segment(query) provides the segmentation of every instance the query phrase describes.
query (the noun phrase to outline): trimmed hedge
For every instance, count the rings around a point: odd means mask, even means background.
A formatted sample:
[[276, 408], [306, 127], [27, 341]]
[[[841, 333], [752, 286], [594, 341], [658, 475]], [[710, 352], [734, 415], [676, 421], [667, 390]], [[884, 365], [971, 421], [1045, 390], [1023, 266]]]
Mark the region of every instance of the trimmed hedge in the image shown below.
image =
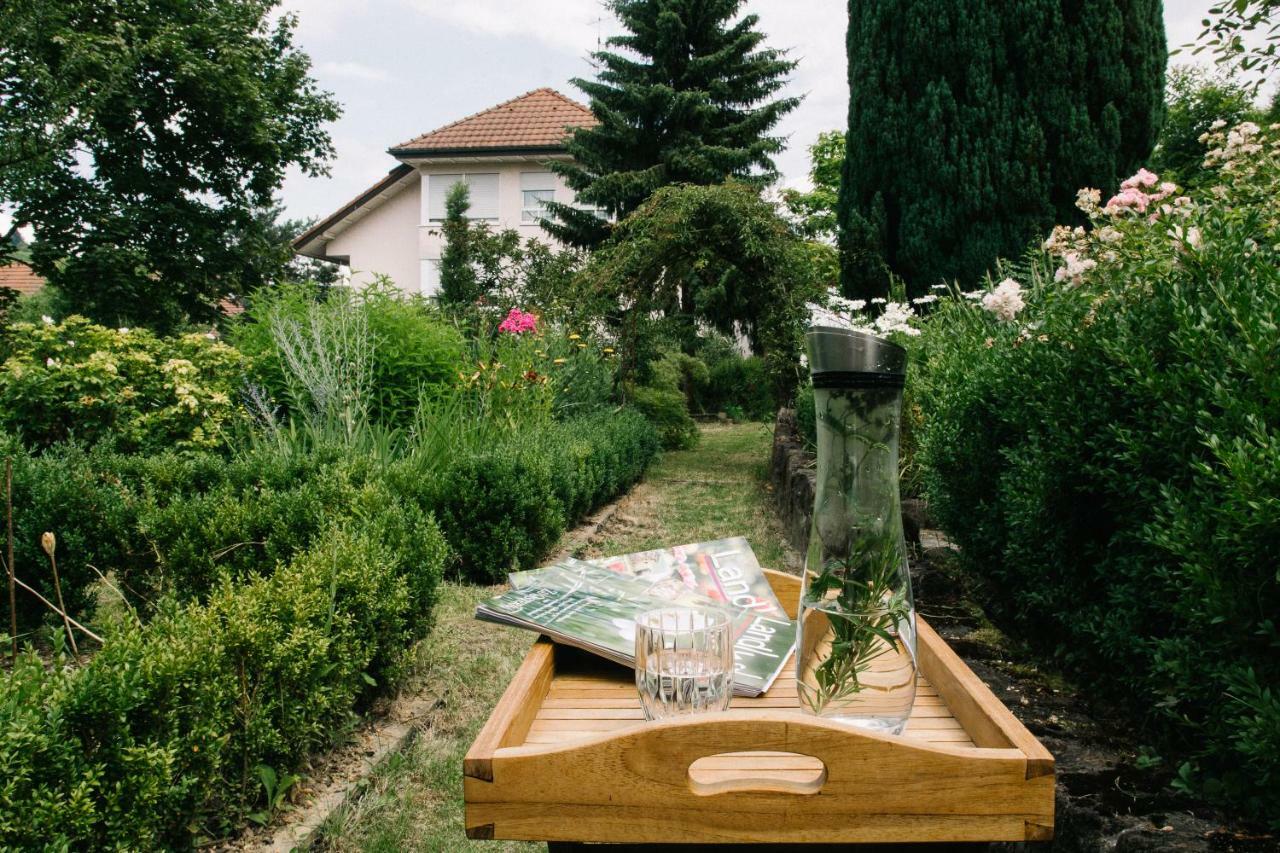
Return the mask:
[[[569, 524], [636, 483], [659, 448], [656, 431], [642, 415], [627, 408], [554, 424], [544, 430], [513, 437], [498, 446], [461, 458], [451, 469], [427, 478], [427, 499], [455, 552], [461, 577], [479, 583], [499, 583], [511, 569], [531, 567], [547, 553]], [[411, 481], [422, 476], [410, 468], [401, 473]]]
[[[406, 646], [425, 631], [428, 608], [415, 594], [414, 573], [438, 574], [446, 550], [437, 530], [422, 526], [389, 538], [386, 528], [330, 529], [312, 548], [271, 576], [220, 586], [207, 603], [167, 607], [143, 628], [123, 626], [83, 669], [62, 662], [49, 671], [35, 655], [24, 656], [8, 676], [0, 702], [0, 764], [6, 771], [0, 790], [0, 846], [28, 849], [146, 849], [187, 846], [201, 837], [217, 837], [241, 819], [260, 796], [258, 767], [290, 768], [310, 751], [327, 745], [349, 724], [353, 710], [394, 677]], [[432, 542], [411, 552], [401, 547], [410, 536]], [[429, 551], [435, 572], [418, 562]]]
[[84, 470], [121, 491], [119, 511], [81, 514], [94, 522], [72, 537], [66, 524], [56, 526], [66, 543], [82, 541], [84, 561], [114, 559], [121, 578], [157, 594], [148, 623], [100, 626], [107, 643], [83, 668], [57, 653], [53, 667], [28, 654], [5, 676], [0, 700], [0, 848], [127, 849], [179, 847], [226, 834], [262, 800], [261, 772], [287, 772], [310, 752], [328, 745], [382, 686], [395, 681], [407, 648], [429, 628], [439, 580], [451, 554], [467, 579], [497, 581], [509, 566], [531, 566], [555, 542], [567, 523], [635, 483], [657, 451], [657, 434], [641, 414], [625, 409], [548, 425], [460, 459], [444, 472], [422, 471], [411, 458], [379, 468], [326, 451], [291, 455], [255, 453], [231, 463], [209, 456], [124, 457], [65, 448], [22, 463]]
[[[91, 565], [104, 572], [127, 563], [140, 545], [136, 532], [136, 498], [116, 473], [116, 455], [99, 448], [88, 450], [61, 444], [38, 456], [29, 455], [15, 440], [0, 438], [0, 514], [3, 510], [3, 456], [13, 460], [14, 563], [18, 577], [55, 603], [56, 599], [50, 563], [39, 542], [44, 531], [56, 533], [59, 577], [66, 609], [74, 616], [82, 616], [90, 605], [90, 588], [98, 581]], [[20, 589], [17, 598], [19, 631], [30, 630], [52, 613], [31, 594]], [[0, 544], [3, 540], [3, 515], [0, 515]]]

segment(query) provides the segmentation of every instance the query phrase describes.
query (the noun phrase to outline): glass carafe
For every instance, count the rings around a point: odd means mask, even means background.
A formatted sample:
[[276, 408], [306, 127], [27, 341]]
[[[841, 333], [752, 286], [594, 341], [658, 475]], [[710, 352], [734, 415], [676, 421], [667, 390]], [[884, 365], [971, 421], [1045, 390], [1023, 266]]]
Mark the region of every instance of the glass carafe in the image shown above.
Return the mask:
[[817, 443], [816, 495], [802, 590], [797, 656], [797, 684], [801, 708], [811, 713], [884, 733], [901, 734], [914, 703], [916, 684], [916, 641], [915, 618], [901, 517], [898, 464], [900, 415], [907, 352], [896, 344], [867, 333], [837, 328], [813, 327], [807, 337], [816, 411]]

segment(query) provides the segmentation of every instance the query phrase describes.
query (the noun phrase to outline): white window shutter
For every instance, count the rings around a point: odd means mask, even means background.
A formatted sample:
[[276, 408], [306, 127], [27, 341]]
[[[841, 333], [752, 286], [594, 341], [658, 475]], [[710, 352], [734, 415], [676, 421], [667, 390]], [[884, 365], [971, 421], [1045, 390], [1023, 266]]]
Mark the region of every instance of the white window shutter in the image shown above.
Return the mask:
[[469, 218], [495, 220], [499, 218], [499, 175], [495, 173], [485, 173], [481, 174], [467, 174], [466, 179], [469, 189], [470, 203]]
[[433, 174], [428, 176], [428, 221], [442, 221], [446, 214], [446, 200], [448, 193], [455, 183], [463, 179], [462, 174]]
[[544, 171], [538, 172], [521, 172], [521, 191], [530, 191], [547, 190], [554, 191], [556, 186], [554, 173]]

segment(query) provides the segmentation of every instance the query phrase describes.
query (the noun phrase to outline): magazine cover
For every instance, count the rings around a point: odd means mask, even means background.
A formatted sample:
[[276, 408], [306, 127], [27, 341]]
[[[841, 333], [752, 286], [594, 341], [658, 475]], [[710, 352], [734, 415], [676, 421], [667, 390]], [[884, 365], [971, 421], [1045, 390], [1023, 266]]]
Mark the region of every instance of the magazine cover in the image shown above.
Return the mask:
[[[770, 687], [791, 653], [795, 640], [796, 628], [777, 602], [745, 538], [663, 551], [653, 551], [589, 562], [568, 558], [555, 565], [509, 575], [514, 593], [537, 589], [554, 590], [569, 596], [584, 596], [628, 605], [631, 619], [644, 610], [673, 604], [724, 608], [740, 615], [733, 622], [735, 658], [735, 694], [758, 695]], [[577, 630], [577, 622], [556, 625], [520, 624], [534, 630], [540, 630], [565, 643], [595, 650], [560, 630]], [[511, 619], [491, 619], [485, 608], [508, 615], [514, 601], [501, 596], [478, 607], [477, 618], [520, 625]], [[633, 666], [634, 630], [614, 639], [617, 655], [626, 654], [626, 660], [604, 653], [605, 657]], [[750, 610], [727, 597], [734, 594], [741, 601], [757, 602]], [[592, 643], [598, 642], [602, 632], [598, 627], [590, 637]], [[584, 617], [575, 608], [571, 618], [578, 620]], [[698, 568], [688, 568], [686, 561], [692, 559]], [[643, 568], [632, 575], [630, 566]], [[550, 612], [544, 609], [536, 614], [543, 617]], [[761, 594], [769, 595], [762, 603]]]
[[681, 586], [711, 598], [778, 620], [790, 620], [774, 594], [747, 540], [742, 536], [705, 543], [698, 543], [592, 560], [593, 564], [646, 581], [657, 587], [667, 583], [673, 588]]

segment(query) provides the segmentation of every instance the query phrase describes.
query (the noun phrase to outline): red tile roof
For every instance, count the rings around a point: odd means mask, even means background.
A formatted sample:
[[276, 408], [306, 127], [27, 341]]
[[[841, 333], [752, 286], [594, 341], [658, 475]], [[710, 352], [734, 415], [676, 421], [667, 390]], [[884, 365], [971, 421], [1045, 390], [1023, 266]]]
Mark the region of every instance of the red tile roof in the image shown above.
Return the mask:
[[7, 287], [18, 291], [23, 294], [32, 294], [42, 289], [46, 281], [40, 276], [28, 265], [19, 261], [14, 261], [0, 267], [0, 287]]
[[550, 88], [540, 88], [397, 145], [389, 152], [398, 155], [416, 153], [451, 152], [518, 149], [562, 149], [572, 127], [594, 126], [597, 122], [588, 108]]

